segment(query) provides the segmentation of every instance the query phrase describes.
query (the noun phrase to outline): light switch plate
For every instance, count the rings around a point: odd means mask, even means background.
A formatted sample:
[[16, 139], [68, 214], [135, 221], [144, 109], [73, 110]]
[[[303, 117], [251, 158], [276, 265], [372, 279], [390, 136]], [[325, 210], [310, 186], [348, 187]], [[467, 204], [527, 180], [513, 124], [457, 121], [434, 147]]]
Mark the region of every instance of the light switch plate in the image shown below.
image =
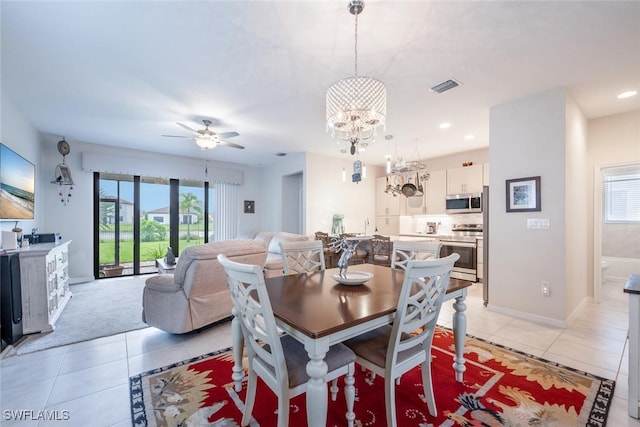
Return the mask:
[[548, 218], [544, 219], [538, 218], [531, 218], [527, 219], [527, 228], [532, 229], [548, 229], [550, 224], [550, 222]]

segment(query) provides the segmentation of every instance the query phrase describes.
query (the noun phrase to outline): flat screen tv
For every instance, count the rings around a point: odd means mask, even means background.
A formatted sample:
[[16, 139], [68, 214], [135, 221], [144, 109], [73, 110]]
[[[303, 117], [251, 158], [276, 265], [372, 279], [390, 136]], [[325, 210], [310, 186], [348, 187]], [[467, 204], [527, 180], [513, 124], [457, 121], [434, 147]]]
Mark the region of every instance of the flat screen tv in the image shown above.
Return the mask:
[[0, 220], [34, 220], [35, 165], [30, 162], [3, 144], [0, 144]]

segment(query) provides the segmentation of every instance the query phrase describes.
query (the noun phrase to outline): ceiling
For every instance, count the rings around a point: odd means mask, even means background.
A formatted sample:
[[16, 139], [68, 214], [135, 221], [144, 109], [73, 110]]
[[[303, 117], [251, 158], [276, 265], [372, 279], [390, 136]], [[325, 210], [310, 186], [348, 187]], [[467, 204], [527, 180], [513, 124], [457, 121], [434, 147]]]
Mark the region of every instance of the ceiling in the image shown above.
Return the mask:
[[[75, 141], [253, 165], [269, 165], [277, 159], [275, 153], [311, 152], [352, 160], [325, 130], [325, 92], [332, 82], [354, 74], [354, 17], [347, 11], [347, 1], [80, 1], [4, 1], [0, 2], [2, 87], [37, 130], [49, 136], [52, 144], [63, 135], [72, 146]], [[489, 108], [533, 94], [565, 87], [588, 119], [640, 109], [640, 95], [620, 101], [615, 95], [627, 89], [640, 90], [640, 2], [588, 1], [368, 1], [358, 23], [359, 74], [384, 81], [388, 91], [387, 127], [359, 158], [368, 164], [383, 164], [385, 154], [424, 159], [485, 147], [489, 144]], [[177, 121], [199, 130], [203, 119], [211, 119], [216, 132], [236, 131], [241, 135], [229, 141], [246, 146], [245, 151], [224, 147], [203, 151], [192, 140], [162, 137], [166, 134], [189, 136]], [[438, 95], [430, 91], [431, 87], [450, 78], [460, 81], [463, 85]], [[448, 130], [438, 128], [443, 120], [452, 123]]]

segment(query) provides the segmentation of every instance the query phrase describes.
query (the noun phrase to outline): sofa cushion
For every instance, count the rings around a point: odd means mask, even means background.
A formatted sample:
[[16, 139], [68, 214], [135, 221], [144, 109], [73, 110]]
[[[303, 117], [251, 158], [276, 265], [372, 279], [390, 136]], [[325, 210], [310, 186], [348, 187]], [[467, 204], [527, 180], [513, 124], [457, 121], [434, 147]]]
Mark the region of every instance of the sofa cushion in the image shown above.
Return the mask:
[[181, 253], [174, 274], [174, 280], [176, 284], [180, 285], [184, 284], [185, 278], [190, 265], [197, 260], [207, 260], [209, 259], [216, 260], [218, 255], [222, 253], [230, 258], [238, 256], [246, 256], [256, 254], [264, 253], [266, 249], [264, 242], [251, 239], [246, 240], [232, 240], [216, 241], [201, 245], [196, 245], [185, 248]]
[[279, 232], [274, 235], [270, 240], [268, 247], [268, 252], [271, 254], [282, 254], [282, 250], [280, 244], [281, 242], [304, 241], [308, 240], [308, 237], [305, 235], [296, 234], [287, 232]]
[[264, 242], [267, 248], [268, 248], [271, 240], [276, 233], [277, 232], [266, 232], [262, 231], [257, 233], [254, 238], [255, 240], [259, 240]]

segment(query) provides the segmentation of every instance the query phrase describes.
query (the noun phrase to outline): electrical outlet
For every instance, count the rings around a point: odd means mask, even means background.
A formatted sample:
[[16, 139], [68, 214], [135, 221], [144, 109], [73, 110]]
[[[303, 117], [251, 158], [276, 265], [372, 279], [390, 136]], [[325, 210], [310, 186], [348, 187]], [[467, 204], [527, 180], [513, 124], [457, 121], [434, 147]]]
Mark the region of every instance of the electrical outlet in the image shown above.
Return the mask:
[[542, 295], [546, 297], [549, 297], [550, 295], [550, 283], [547, 281], [542, 281], [541, 286], [542, 284]]

